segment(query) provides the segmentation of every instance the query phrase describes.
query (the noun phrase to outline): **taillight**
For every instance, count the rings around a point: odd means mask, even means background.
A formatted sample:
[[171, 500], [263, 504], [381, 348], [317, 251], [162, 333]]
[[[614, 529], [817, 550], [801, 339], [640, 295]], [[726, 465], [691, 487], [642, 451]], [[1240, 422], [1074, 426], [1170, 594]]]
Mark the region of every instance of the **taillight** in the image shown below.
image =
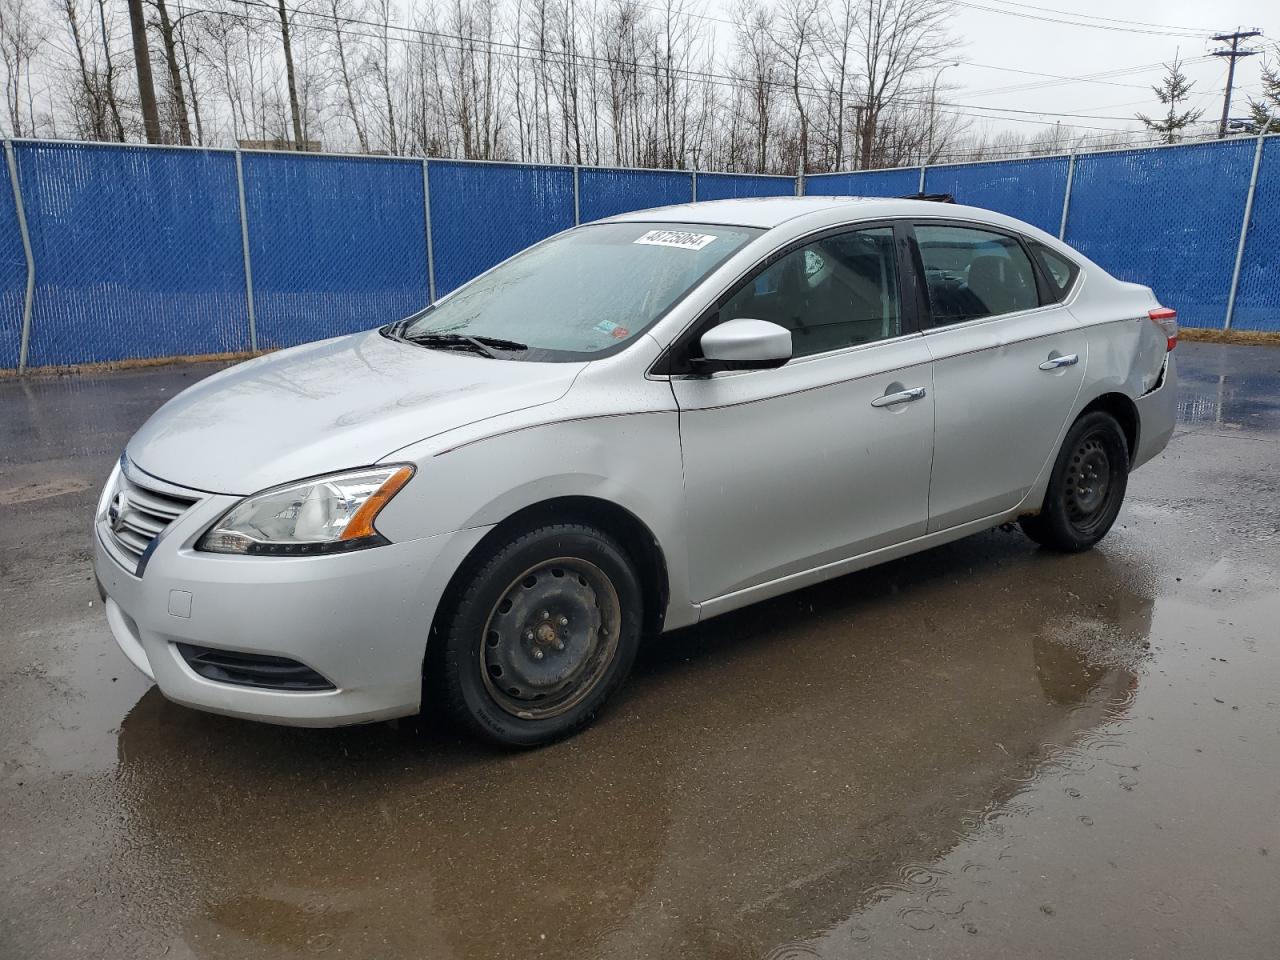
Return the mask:
[[1150, 319], [1162, 328], [1166, 336], [1167, 342], [1167, 351], [1172, 351], [1177, 344], [1179, 330], [1176, 310], [1165, 307], [1159, 307], [1150, 310], [1148, 315]]

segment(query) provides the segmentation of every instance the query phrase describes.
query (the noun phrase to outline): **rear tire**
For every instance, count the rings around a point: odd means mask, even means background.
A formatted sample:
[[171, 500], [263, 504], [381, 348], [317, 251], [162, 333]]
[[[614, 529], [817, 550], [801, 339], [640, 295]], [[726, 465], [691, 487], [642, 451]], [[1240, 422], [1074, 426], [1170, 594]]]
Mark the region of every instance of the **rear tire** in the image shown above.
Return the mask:
[[1130, 461], [1127, 441], [1120, 424], [1110, 415], [1099, 410], [1081, 416], [1067, 433], [1054, 466], [1039, 515], [1020, 518], [1020, 525], [1026, 535], [1046, 548], [1069, 553], [1084, 551], [1098, 543], [1111, 528], [1121, 507], [1126, 489]]
[[447, 708], [454, 720], [471, 733], [504, 746], [527, 748], [558, 740], [586, 726], [628, 674], [635, 657], [643, 623], [643, 592], [632, 562], [623, 549], [606, 533], [585, 524], [554, 524], [519, 534], [497, 547], [466, 576], [453, 602], [439, 622], [434, 664]]

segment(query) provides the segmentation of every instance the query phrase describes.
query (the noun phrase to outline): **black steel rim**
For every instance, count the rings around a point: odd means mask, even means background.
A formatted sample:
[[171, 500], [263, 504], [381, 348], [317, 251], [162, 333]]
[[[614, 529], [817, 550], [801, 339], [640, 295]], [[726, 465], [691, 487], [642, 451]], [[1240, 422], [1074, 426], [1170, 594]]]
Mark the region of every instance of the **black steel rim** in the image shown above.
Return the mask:
[[1067, 467], [1064, 494], [1067, 518], [1079, 532], [1087, 534], [1106, 518], [1115, 490], [1111, 460], [1105, 443], [1099, 434], [1092, 433], [1083, 437], [1073, 452]]
[[536, 720], [559, 716], [579, 705], [601, 681], [617, 651], [621, 626], [620, 603], [613, 582], [597, 565], [583, 559], [562, 557], [536, 564], [514, 579], [494, 605], [486, 622], [479, 655], [481, 675], [487, 692], [503, 710], [522, 719]]

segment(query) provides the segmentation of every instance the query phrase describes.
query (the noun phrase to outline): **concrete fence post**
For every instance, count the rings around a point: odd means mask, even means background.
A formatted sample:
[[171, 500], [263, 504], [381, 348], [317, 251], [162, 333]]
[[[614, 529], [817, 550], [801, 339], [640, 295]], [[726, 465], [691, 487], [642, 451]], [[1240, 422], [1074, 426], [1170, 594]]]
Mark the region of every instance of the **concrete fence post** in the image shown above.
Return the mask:
[[694, 203], [698, 202], [697, 185], [697, 171], [691, 171], [691, 196]]
[[432, 220], [430, 197], [429, 168], [429, 160], [424, 157], [422, 163], [422, 169], [424, 200], [424, 225], [428, 279], [428, 288], [429, 302], [433, 304], [436, 300], [436, 285]]
[[927, 165], [925, 164], [921, 164], [920, 169], [918, 187], [918, 193], [922, 195], [925, 193], [925, 189]]
[[1065, 240], [1074, 175], [1077, 157], [1076, 151], [1072, 150], [1069, 156], [1069, 161], [1058, 235], [1059, 240]]
[[1223, 330], [1231, 330], [1240, 277], [1257, 185], [1261, 160], [1264, 148], [1264, 140], [1271, 123], [1270, 118], [1258, 135], [1253, 158], [1250, 180], [1246, 196], [1241, 227], [1239, 234], [1223, 325]]
[[235, 152], [235, 165], [238, 195], [238, 200], [247, 304], [250, 350], [256, 352], [258, 348], [254, 295], [246, 200], [243, 174], [242, 153], [238, 148]]
[[17, 164], [12, 142], [6, 140], [4, 146], [15, 206], [15, 210], [25, 258], [27, 274], [22, 317], [18, 366], [18, 373], [24, 372], [28, 362], [35, 279], [35, 267], [19, 178]]

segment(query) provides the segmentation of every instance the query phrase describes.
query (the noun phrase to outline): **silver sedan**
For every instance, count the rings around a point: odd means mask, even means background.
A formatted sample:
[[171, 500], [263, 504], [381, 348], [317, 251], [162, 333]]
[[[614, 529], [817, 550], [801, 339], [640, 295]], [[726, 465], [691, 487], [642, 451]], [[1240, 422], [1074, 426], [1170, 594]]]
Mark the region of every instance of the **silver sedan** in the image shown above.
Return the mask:
[[1119, 512], [1129, 473], [1163, 449], [1174, 427], [1176, 317], [1144, 286], [1120, 281], [1040, 229], [985, 210], [920, 201], [806, 197], [696, 203], [624, 215], [561, 233], [502, 263], [419, 314], [379, 329], [276, 352], [222, 371], [167, 402], [131, 440], [103, 492], [95, 519], [95, 564], [110, 627], [123, 652], [172, 700], [200, 709], [279, 723], [322, 726], [382, 720], [438, 704], [471, 731], [504, 744], [530, 747], [586, 725], [625, 678], [642, 638], [1012, 521], [1047, 549], [1081, 551], [1101, 541]]

